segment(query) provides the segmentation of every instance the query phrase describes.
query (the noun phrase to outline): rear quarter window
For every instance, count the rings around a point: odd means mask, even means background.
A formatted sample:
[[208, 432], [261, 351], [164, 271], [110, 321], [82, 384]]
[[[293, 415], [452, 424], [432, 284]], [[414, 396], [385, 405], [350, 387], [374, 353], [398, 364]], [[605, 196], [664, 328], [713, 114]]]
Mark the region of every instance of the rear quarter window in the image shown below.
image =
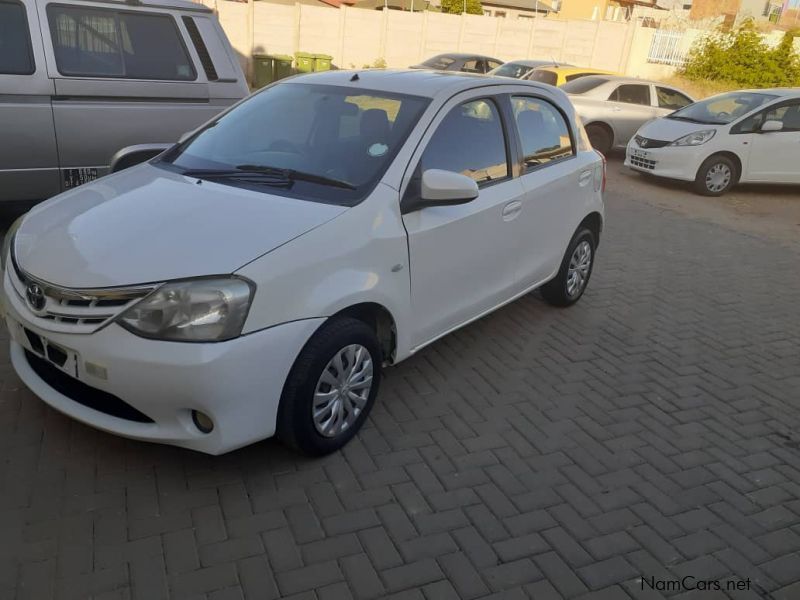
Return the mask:
[[25, 8], [20, 2], [14, 1], [0, 0], [0, 74], [27, 75], [31, 74], [35, 71], [35, 67], [32, 53], [30, 35]]
[[555, 86], [558, 80], [556, 73], [548, 70], [534, 69], [531, 74], [529, 79], [535, 81]]
[[63, 75], [71, 76], [161, 80], [194, 81], [197, 76], [175, 21], [170, 15], [164, 14], [55, 5], [48, 5], [47, 12], [58, 71]]

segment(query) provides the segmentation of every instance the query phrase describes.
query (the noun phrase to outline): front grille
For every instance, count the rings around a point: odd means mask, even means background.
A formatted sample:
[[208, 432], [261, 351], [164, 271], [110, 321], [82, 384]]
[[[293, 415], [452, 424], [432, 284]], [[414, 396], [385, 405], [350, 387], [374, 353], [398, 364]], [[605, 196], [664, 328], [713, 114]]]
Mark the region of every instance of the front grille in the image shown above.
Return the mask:
[[[26, 273], [12, 260], [13, 268], [8, 271], [11, 282], [21, 302], [27, 306], [30, 312], [32, 321], [43, 329], [54, 331], [72, 333], [92, 333], [157, 287], [156, 285], [135, 286], [126, 288], [71, 289], [48, 283]], [[38, 284], [45, 296], [44, 307], [40, 310], [33, 310], [26, 298], [26, 290], [30, 284]]]
[[634, 139], [636, 143], [639, 147], [648, 149], [661, 148], [667, 146], [671, 142], [667, 141], [646, 138], [637, 134]]
[[32, 369], [47, 385], [75, 402], [92, 409], [114, 417], [140, 423], [155, 423], [152, 419], [147, 416], [114, 395], [92, 387], [70, 376], [26, 349], [25, 354], [28, 363]]
[[632, 166], [650, 170], [654, 170], [657, 163], [658, 162], [654, 160], [650, 160], [630, 155], [630, 162]]

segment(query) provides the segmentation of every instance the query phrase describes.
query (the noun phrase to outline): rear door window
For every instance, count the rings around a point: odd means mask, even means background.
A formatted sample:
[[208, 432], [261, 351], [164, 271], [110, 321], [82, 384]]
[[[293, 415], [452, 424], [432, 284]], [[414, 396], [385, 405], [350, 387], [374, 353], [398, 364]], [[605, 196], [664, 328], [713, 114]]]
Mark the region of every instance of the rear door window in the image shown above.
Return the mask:
[[571, 157], [574, 153], [569, 129], [563, 116], [553, 105], [543, 99], [521, 96], [513, 96], [512, 105], [523, 153], [523, 158], [526, 170], [532, 169], [560, 159]]
[[163, 80], [192, 81], [196, 79], [196, 73], [174, 20], [170, 15], [152, 13], [80, 8], [55, 5], [48, 5], [47, 10], [58, 72], [68, 76]]
[[651, 106], [649, 86], [637, 84], [624, 84], [615, 89], [609, 98], [609, 100], [618, 102]]
[[683, 94], [673, 89], [657, 86], [656, 89], [658, 104], [660, 108], [677, 110], [691, 104], [693, 101]]
[[15, 1], [0, 0], [0, 74], [27, 75], [32, 74], [35, 69], [31, 46], [30, 33], [27, 20], [25, 7], [19, 2]]

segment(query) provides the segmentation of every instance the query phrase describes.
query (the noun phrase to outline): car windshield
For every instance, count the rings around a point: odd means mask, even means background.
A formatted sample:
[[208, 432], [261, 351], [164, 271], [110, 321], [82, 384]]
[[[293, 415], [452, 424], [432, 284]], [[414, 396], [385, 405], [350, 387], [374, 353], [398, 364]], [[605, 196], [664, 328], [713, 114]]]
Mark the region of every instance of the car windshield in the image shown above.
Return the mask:
[[569, 94], [579, 95], [590, 91], [607, 82], [609, 78], [594, 76], [586, 76], [569, 81], [561, 86], [562, 90]]
[[543, 69], [534, 69], [528, 79], [535, 81], [555, 86], [558, 80], [557, 74], [549, 70]]
[[519, 63], [506, 63], [489, 72], [488, 75], [515, 78], [521, 78], [534, 68], [533, 67], [524, 65]]
[[440, 55], [431, 58], [421, 63], [423, 66], [434, 69], [446, 69], [450, 65], [455, 62], [454, 58], [444, 55]]
[[280, 195], [343, 205], [354, 205], [366, 196], [382, 176], [429, 102], [427, 98], [345, 87], [286, 82], [273, 86], [255, 95], [208, 125], [199, 133], [174, 148], [155, 164], [191, 176]]
[[718, 125], [727, 124], [757, 108], [767, 102], [777, 97], [773, 95], [753, 92], [732, 92], [715, 96], [689, 105], [667, 116], [667, 118], [703, 124], [714, 124]]

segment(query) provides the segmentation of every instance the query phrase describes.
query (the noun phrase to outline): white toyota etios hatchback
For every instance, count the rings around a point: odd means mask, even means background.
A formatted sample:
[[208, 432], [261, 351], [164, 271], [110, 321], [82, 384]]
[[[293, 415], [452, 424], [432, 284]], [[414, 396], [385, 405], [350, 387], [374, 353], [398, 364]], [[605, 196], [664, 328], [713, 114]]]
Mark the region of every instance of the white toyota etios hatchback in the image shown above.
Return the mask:
[[694, 190], [702, 195], [719, 196], [739, 182], [752, 182], [785, 184], [800, 183], [800, 88], [739, 91], [722, 94], [691, 104], [664, 117], [645, 123], [627, 145], [625, 165], [637, 171], [661, 177], [694, 182]]
[[85, 423], [116, 434], [219, 454], [276, 434], [294, 447], [311, 454], [329, 453], [345, 444], [362, 425], [377, 395], [382, 365], [400, 362], [430, 342], [538, 287], [550, 303], [565, 306], [579, 300], [589, 280], [603, 221], [604, 162], [590, 147], [565, 93], [549, 86], [505, 79], [414, 71], [337, 72], [295, 78], [274, 85], [248, 98], [154, 160], [58, 196], [34, 208], [9, 230], [3, 251], [3, 300], [14, 368], [29, 388], [51, 406]]

